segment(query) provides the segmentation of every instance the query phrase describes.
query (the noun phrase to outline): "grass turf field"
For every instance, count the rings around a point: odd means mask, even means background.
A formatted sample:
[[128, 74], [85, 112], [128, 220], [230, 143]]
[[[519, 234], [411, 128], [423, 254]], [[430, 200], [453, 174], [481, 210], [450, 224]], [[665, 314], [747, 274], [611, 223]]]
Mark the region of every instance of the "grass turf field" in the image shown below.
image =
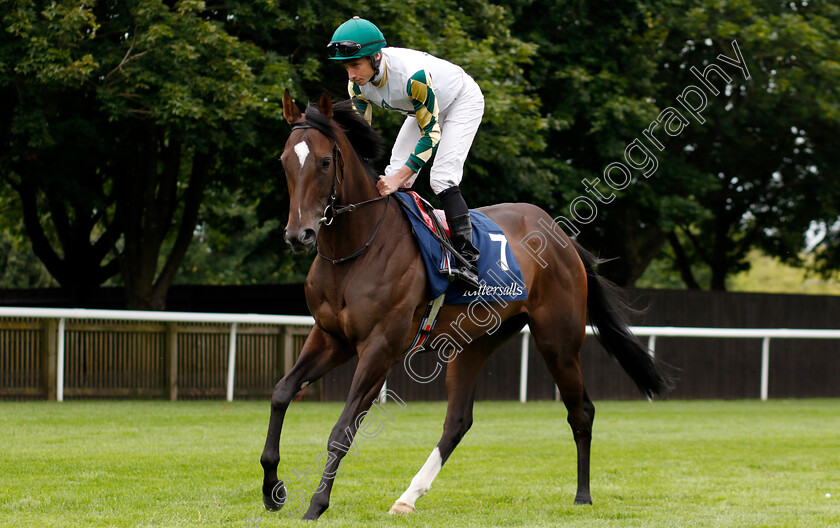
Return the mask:
[[[416, 514], [390, 517], [386, 512], [423, 463], [439, 438], [446, 404], [410, 401], [404, 408], [390, 402], [386, 407], [393, 417], [376, 437], [356, 439], [357, 455], [347, 455], [333, 491], [331, 506], [317, 523], [326, 527], [389, 526], [738, 527], [840, 527], [840, 400], [712, 401], [598, 402], [593, 442], [592, 507], [572, 507], [575, 488], [575, 449], [560, 403], [477, 402], [474, 425], [424, 498], [418, 500]], [[268, 402], [195, 402], [125, 401], [117, 402], [0, 402], [0, 525], [11, 527], [226, 527], [313, 526], [285, 515], [299, 505], [290, 501], [282, 511], [270, 513], [262, 509], [260, 456], [268, 417]], [[289, 410], [281, 444], [280, 475], [312, 474], [342, 405], [331, 403], [294, 403]], [[308, 493], [300, 478], [288, 482], [289, 493]]]

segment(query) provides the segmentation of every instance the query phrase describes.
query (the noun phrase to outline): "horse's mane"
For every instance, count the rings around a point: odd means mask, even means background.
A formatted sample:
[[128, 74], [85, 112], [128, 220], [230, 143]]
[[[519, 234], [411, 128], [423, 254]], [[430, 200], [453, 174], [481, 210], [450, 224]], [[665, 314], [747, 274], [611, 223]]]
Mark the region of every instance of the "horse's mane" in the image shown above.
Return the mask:
[[333, 104], [333, 118], [331, 119], [319, 111], [316, 105], [309, 105], [306, 110], [305, 116], [308, 123], [334, 141], [338, 138], [335, 126], [337, 124], [345, 134], [359, 157], [364, 161], [378, 158], [384, 151], [384, 140], [357, 111], [349, 99]]

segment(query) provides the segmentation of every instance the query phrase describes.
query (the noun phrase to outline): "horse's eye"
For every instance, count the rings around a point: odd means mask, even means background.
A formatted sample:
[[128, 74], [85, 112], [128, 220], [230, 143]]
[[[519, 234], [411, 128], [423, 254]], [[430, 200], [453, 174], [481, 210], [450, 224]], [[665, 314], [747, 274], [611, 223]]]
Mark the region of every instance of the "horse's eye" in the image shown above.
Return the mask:
[[321, 161], [322, 167], [323, 169], [327, 169], [330, 165], [332, 161], [332, 157], [323, 157]]

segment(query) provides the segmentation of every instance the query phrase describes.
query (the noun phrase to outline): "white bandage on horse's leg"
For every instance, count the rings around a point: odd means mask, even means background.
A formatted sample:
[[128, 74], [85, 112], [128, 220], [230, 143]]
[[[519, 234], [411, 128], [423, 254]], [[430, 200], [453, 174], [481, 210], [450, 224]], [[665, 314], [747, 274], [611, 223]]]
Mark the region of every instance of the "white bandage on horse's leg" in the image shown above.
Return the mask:
[[439, 448], [435, 448], [419, 472], [414, 476], [409, 487], [400, 497], [397, 501], [407, 504], [413, 507], [416, 500], [423, 496], [429, 490], [432, 483], [440, 471], [442, 466], [442, 460]]

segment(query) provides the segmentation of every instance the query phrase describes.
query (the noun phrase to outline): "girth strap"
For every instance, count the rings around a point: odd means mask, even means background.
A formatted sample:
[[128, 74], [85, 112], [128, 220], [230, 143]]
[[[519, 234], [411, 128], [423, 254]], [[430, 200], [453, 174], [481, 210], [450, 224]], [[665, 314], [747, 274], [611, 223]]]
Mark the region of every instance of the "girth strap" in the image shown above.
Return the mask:
[[446, 294], [445, 292], [439, 296], [428, 304], [426, 311], [422, 320], [418, 331], [411, 346], [403, 354], [410, 354], [423, 348], [422, 346], [431, 333], [436, 323], [440, 308], [441, 308]]

